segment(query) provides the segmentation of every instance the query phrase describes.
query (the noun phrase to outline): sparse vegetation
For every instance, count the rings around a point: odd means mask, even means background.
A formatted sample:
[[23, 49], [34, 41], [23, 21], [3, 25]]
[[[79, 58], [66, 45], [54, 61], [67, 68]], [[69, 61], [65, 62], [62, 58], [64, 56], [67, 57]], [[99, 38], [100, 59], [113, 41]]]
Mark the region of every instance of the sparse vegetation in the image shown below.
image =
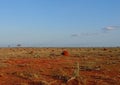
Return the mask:
[[[120, 67], [119, 69], [120, 63], [120, 48], [1, 48], [0, 51], [0, 85], [58, 85], [56, 84], [63, 85], [111, 85], [120, 85], [119, 78], [120, 80]], [[61, 55], [65, 49], [68, 53], [67, 56]]]

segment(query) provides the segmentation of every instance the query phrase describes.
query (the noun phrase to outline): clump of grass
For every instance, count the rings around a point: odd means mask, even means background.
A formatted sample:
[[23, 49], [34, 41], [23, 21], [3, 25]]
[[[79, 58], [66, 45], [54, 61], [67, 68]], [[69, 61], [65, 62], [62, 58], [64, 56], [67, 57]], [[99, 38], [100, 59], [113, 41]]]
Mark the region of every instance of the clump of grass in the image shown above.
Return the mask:
[[75, 69], [73, 75], [75, 77], [79, 77], [79, 70], [80, 70], [79, 66], [79, 62], [76, 62], [75, 65]]
[[26, 72], [25, 71], [23, 72], [15, 72], [11, 74], [21, 78], [26, 79], [35, 79], [39, 78], [39, 75], [38, 74]]
[[97, 65], [96, 62], [85, 62], [84, 64], [80, 66], [80, 70], [83, 71], [97, 71], [101, 70], [101, 65]]
[[75, 69], [73, 73], [73, 77], [72, 77], [67, 81], [67, 85], [86, 85], [86, 79], [82, 76], [80, 74], [80, 66], [79, 62], [76, 62], [75, 65]]
[[67, 74], [66, 72], [61, 69], [56, 69], [58, 70], [55, 70], [51, 72], [51, 76], [55, 79], [62, 80], [63, 82], [67, 82], [68, 78], [69, 80], [70, 78]]
[[35, 53], [34, 56], [34, 58], [40, 58], [41, 57], [39, 53]]

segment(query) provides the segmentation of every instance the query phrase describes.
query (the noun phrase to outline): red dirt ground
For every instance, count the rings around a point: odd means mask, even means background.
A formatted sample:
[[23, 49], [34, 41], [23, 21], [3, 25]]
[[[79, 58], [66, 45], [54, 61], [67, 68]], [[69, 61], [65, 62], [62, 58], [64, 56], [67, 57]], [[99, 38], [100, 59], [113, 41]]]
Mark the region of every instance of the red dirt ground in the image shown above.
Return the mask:
[[[120, 85], [120, 48], [107, 48], [104, 50], [105, 48], [0, 48], [0, 85]], [[76, 80], [80, 83], [78, 84], [74, 84], [67, 82], [72, 78], [76, 78]], [[63, 50], [67, 50], [69, 52], [69, 56], [64, 56], [61, 54]], [[75, 79], [74, 82], [76, 82]]]

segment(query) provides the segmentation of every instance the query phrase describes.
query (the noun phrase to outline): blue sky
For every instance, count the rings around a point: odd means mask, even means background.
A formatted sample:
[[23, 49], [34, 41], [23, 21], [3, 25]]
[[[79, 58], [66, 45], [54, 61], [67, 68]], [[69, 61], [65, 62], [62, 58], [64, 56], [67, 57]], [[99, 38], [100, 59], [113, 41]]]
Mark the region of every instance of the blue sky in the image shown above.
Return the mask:
[[119, 40], [120, 34], [120, 0], [0, 0], [0, 46], [7, 46], [9, 45], [14, 46], [19, 43], [23, 46], [43, 46], [57, 47], [62, 46], [62, 47], [66, 46], [71, 47], [98, 46], [120, 46], [120, 38]]

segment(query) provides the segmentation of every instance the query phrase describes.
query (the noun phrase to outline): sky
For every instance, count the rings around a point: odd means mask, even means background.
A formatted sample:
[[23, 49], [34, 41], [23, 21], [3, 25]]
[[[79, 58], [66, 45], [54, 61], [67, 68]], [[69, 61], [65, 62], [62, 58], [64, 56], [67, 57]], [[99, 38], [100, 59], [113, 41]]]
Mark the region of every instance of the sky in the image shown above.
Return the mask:
[[120, 0], [0, 0], [0, 47], [15, 46], [18, 44], [21, 44], [21, 46], [40, 47], [100, 47], [105, 47], [105, 46], [109, 47], [120, 46]]

